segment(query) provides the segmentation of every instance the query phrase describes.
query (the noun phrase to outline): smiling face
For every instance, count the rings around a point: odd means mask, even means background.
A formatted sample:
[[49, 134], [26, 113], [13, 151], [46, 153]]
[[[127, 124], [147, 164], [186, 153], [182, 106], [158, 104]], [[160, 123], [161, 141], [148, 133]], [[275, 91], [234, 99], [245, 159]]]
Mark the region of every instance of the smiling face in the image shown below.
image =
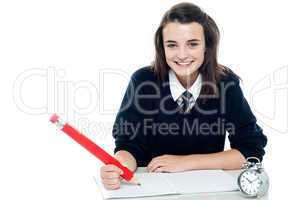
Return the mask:
[[163, 39], [166, 61], [170, 68], [173, 70], [184, 87], [188, 85], [192, 85], [196, 79], [199, 72], [198, 70], [203, 63], [204, 59], [205, 47], [205, 41], [203, 27], [199, 23], [195, 22], [185, 24], [181, 24], [176, 22], [169, 22], [163, 29]]

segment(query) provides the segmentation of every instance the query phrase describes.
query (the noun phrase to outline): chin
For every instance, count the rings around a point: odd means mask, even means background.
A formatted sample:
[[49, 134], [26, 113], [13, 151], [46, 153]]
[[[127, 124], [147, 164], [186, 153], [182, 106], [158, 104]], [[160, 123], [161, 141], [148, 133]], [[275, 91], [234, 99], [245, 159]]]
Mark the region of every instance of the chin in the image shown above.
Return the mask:
[[196, 72], [197, 71], [199, 70], [197, 69], [192, 68], [194, 67], [188, 68], [183, 68], [175, 67], [170, 68], [174, 71], [177, 76], [182, 76], [180, 77], [186, 76], [190, 76]]

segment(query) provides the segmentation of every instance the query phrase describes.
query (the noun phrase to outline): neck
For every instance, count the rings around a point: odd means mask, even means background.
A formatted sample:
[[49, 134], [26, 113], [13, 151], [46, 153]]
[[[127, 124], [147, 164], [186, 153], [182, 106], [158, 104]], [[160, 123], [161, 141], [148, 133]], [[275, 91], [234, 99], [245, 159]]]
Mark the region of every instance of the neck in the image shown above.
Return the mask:
[[189, 76], [180, 76], [176, 75], [178, 79], [181, 84], [185, 89], [189, 89], [193, 84], [196, 80], [198, 76], [199, 71], [198, 73], [198, 71], [193, 74]]

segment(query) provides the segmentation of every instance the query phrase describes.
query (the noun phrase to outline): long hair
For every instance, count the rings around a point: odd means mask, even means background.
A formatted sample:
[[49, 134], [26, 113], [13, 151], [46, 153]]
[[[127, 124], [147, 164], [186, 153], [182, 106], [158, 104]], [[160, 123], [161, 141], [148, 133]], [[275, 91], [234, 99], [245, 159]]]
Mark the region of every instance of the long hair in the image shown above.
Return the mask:
[[184, 24], [195, 22], [199, 23], [203, 27], [205, 39], [205, 46], [206, 46], [203, 64], [200, 66], [199, 71], [202, 76], [202, 80], [206, 83], [211, 83], [209, 84], [204, 84], [201, 90], [200, 97], [212, 96], [217, 96], [219, 92], [217, 88], [217, 84], [222, 76], [230, 72], [234, 73], [228, 68], [218, 63], [217, 58], [218, 46], [220, 37], [220, 33], [215, 21], [197, 6], [191, 3], [179, 3], [172, 7], [165, 13], [157, 30], [155, 34], [154, 42], [155, 44], [155, 59], [152, 64], [151, 67], [154, 71], [159, 81], [163, 81], [167, 74], [170, 68], [167, 63], [166, 60], [163, 43], [163, 37], [162, 30], [168, 23], [173, 22]]

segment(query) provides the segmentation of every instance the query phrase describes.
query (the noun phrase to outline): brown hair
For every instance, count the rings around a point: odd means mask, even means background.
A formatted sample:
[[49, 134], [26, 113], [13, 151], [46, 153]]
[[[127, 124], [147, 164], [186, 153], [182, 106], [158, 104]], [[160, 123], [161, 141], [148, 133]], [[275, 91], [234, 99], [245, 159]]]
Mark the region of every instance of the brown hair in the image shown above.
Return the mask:
[[183, 24], [194, 22], [198, 23], [203, 27], [205, 39], [205, 45], [206, 47], [205, 52], [204, 61], [202, 65], [199, 70], [202, 75], [202, 79], [205, 83], [212, 83], [208, 85], [204, 84], [202, 87], [200, 95], [204, 96], [213, 95], [218, 95], [217, 84], [222, 76], [229, 72], [233, 72], [228, 68], [219, 64], [218, 65], [217, 56], [218, 46], [220, 35], [219, 30], [216, 24], [213, 19], [209, 16], [197, 6], [191, 3], [179, 3], [174, 6], [169, 10], [165, 13], [157, 30], [155, 34], [154, 43], [155, 41], [155, 59], [151, 67], [154, 71], [159, 81], [163, 81], [170, 68], [166, 62], [165, 53], [164, 51], [162, 29], [170, 22], [175, 22]]

